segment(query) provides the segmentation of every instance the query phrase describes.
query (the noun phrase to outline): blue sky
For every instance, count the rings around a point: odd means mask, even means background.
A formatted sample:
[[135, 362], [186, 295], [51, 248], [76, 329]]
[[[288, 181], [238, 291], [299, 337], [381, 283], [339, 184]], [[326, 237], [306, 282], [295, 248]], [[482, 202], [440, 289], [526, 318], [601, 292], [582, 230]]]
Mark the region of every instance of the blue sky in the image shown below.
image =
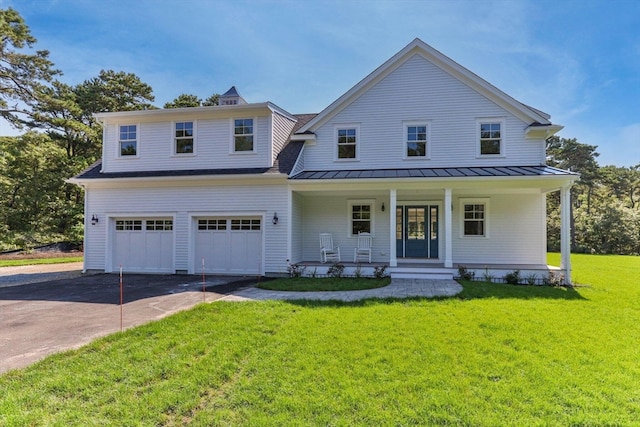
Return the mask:
[[[640, 163], [640, 1], [630, 0], [506, 0], [397, 1], [311, 0], [259, 1], [221, 0], [0, 0], [0, 8], [14, 7], [24, 18], [38, 41], [36, 48], [49, 50], [51, 59], [64, 74], [60, 80], [73, 85], [97, 75], [101, 69], [132, 72], [153, 87], [158, 107], [182, 93], [192, 93], [204, 98], [235, 85], [248, 102], [270, 101], [293, 113], [319, 112], [415, 38], [419, 38], [520, 101], [551, 114], [553, 122], [566, 126], [559, 136], [598, 146], [600, 165], [632, 166]], [[11, 133], [6, 124], [0, 124], [0, 134]]]

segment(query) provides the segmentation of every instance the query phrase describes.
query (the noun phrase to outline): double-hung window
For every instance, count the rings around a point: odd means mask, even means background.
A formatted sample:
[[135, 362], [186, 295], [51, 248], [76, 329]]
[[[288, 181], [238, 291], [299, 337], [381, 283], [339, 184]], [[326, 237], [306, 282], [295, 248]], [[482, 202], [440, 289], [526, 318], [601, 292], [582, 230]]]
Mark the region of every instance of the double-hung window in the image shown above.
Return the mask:
[[356, 126], [341, 126], [336, 128], [337, 150], [336, 158], [339, 160], [357, 160], [358, 156], [358, 127]]
[[405, 123], [404, 130], [404, 158], [428, 158], [429, 125], [425, 122], [421, 123], [415, 123]]
[[462, 237], [473, 237], [477, 236], [482, 237], [488, 237], [488, 199], [461, 199], [462, 221]]
[[373, 233], [374, 210], [375, 200], [353, 200], [348, 202], [349, 218], [349, 234], [352, 236], [357, 236], [359, 232]]
[[254, 129], [254, 119], [234, 119], [233, 136], [233, 152], [255, 152], [254, 138], [255, 136]]
[[194, 154], [194, 122], [189, 121], [187, 122], [176, 122], [174, 131], [175, 153], [178, 154]]
[[137, 156], [137, 125], [119, 125], [119, 152], [120, 156]]
[[504, 156], [504, 120], [497, 119], [478, 120], [478, 134], [479, 138], [478, 153], [481, 156]]

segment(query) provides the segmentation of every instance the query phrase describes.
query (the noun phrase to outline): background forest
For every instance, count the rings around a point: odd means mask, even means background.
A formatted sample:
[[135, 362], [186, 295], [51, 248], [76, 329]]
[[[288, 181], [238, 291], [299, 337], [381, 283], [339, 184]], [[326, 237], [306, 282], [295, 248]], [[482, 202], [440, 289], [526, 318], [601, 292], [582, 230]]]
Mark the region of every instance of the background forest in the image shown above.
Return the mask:
[[[0, 12], [0, 116], [25, 133], [14, 137], [0, 137], [0, 251], [31, 247], [41, 244], [64, 241], [81, 244], [83, 233], [83, 189], [65, 181], [89, 166], [101, 157], [102, 129], [92, 116], [98, 112], [137, 110], [155, 108], [152, 88], [133, 73], [103, 69], [98, 75], [72, 86], [56, 80], [62, 74], [49, 59], [49, 52], [35, 49], [36, 40], [18, 12], [10, 8]], [[640, 164], [631, 167], [601, 166], [597, 164], [597, 146], [554, 136], [547, 141], [547, 164], [580, 173], [580, 179], [572, 189], [572, 251], [577, 252], [640, 255]], [[548, 250], [559, 251], [560, 222], [559, 193], [548, 194]], [[197, 95], [183, 94], [162, 107], [170, 108], [217, 105], [219, 96], [215, 93], [203, 101]]]

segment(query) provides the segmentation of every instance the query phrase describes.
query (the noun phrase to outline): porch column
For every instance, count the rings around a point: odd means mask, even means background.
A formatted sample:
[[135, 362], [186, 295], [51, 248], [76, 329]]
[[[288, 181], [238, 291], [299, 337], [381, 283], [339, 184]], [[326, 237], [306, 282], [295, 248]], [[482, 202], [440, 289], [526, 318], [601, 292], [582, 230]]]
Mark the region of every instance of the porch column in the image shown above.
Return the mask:
[[396, 216], [397, 194], [397, 190], [391, 188], [389, 198], [389, 224], [390, 230], [389, 265], [391, 267], [397, 267], [396, 239]]
[[444, 207], [444, 217], [445, 225], [444, 223], [445, 235], [445, 249], [444, 268], [450, 268], [453, 266], [452, 261], [452, 193], [451, 188], [445, 188]]
[[571, 247], [571, 208], [570, 185], [563, 187], [560, 189], [561, 209], [561, 263], [560, 267], [565, 271], [565, 284], [571, 284], [571, 263], [570, 259]]

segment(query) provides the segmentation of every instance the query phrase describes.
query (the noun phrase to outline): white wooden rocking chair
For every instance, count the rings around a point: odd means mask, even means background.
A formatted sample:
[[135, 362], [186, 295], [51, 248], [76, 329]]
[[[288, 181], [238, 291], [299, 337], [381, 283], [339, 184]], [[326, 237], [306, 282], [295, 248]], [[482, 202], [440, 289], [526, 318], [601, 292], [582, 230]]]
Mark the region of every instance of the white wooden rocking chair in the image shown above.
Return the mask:
[[358, 235], [357, 246], [354, 250], [354, 263], [357, 263], [360, 259], [365, 260], [371, 263], [372, 237], [370, 233], [359, 232]]
[[326, 263], [328, 261], [340, 262], [340, 247], [335, 247], [334, 249], [332, 235], [331, 233], [320, 233], [320, 239], [321, 261], [322, 263]]

